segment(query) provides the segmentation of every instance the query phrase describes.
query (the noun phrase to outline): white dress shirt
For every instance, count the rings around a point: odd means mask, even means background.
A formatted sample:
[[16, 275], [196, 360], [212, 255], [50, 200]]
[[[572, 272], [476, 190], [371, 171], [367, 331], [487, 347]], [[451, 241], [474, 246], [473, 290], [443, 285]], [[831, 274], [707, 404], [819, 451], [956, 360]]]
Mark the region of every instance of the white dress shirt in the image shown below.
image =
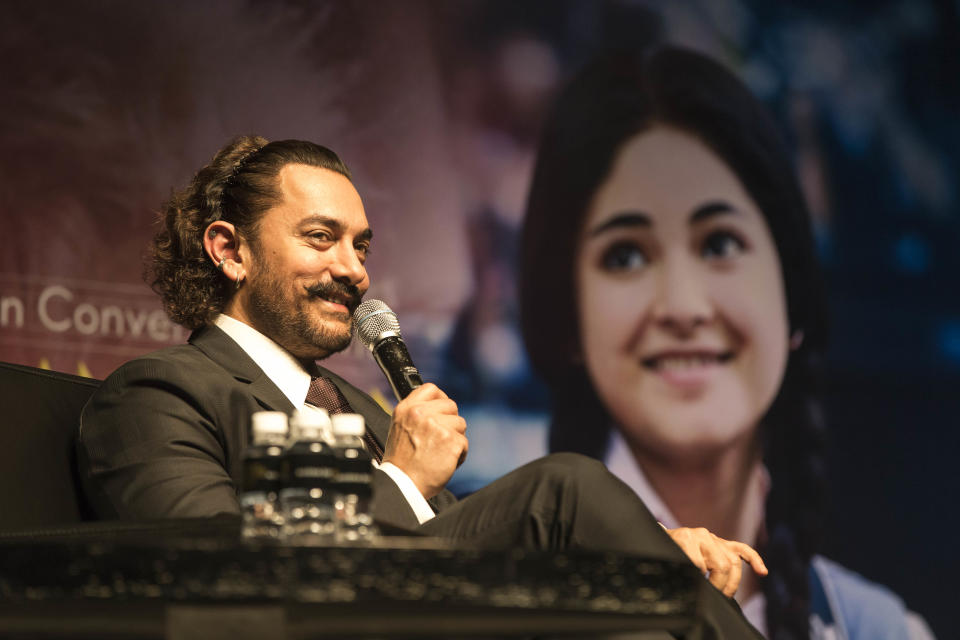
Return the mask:
[[[222, 330], [243, 349], [290, 401], [297, 408], [307, 412], [317, 411], [316, 407], [306, 403], [305, 399], [310, 386], [311, 377], [297, 359], [275, 342], [248, 325], [227, 315], [219, 314], [212, 323]], [[372, 464], [388, 475], [397, 486], [412, 509], [421, 524], [435, 517], [435, 513], [408, 475], [391, 462], [378, 463], [375, 459]]]

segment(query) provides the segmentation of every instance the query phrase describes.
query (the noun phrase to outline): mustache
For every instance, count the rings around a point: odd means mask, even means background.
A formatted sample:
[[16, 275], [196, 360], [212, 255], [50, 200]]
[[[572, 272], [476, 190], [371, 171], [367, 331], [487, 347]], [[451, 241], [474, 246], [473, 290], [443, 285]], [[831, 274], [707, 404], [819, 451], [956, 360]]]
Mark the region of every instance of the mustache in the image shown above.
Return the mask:
[[335, 281], [325, 283], [321, 282], [305, 287], [305, 292], [312, 297], [317, 297], [335, 300], [347, 306], [351, 314], [360, 303], [363, 295], [356, 286], [342, 283]]

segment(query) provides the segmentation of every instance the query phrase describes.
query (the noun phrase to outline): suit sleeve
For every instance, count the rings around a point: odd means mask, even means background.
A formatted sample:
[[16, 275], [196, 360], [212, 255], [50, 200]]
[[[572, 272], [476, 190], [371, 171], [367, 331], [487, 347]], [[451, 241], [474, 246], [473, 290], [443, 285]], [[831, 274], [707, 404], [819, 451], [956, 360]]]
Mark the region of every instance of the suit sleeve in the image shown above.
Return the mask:
[[102, 517], [135, 520], [211, 516], [224, 513], [239, 514], [236, 486], [230, 476], [226, 437], [216, 425], [229, 418], [229, 396], [220, 403], [212, 403], [196, 396], [197, 372], [173, 362], [153, 359], [142, 359], [127, 364], [108, 378], [90, 400], [82, 413], [77, 446], [81, 480], [93, 509]]

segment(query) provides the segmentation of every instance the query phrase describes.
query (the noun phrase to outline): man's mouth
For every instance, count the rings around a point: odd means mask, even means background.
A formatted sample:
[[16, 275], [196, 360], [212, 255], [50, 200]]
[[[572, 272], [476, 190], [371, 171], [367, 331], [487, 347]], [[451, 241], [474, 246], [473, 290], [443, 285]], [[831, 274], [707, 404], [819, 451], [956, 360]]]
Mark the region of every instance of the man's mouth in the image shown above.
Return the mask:
[[306, 287], [306, 293], [313, 298], [317, 298], [334, 304], [344, 306], [352, 314], [353, 310], [358, 306], [362, 298], [362, 294], [353, 285], [345, 285], [335, 282], [325, 284], [321, 283]]

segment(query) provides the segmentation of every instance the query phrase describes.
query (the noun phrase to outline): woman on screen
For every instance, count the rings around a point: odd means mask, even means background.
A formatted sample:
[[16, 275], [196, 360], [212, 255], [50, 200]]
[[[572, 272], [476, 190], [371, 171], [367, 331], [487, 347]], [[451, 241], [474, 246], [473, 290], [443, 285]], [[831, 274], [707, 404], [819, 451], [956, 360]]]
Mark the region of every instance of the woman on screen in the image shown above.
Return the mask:
[[542, 136], [523, 230], [520, 279], [522, 331], [533, 366], [551, 388], [550, 450], [582, 452], [600, 459], [635, 490], [666, 527], [703, 526], [724, 538], [741, 540], [761, 550], [771, 572], [765, 580], [745, 573], [738, 597], [747, 617], [770, 638], [835, 637], [866, 638], [931, 637], [924, 623], [887, 590], [817, 555], [825, 506], [823, 427], [814, 390], [816, 362], [825, 345], [825, 315], [808, 214], [777, 127], [761, 105], [729, 71], [702, 55], [678, 48], [659, 48], [648, 52], [610, 54], [587, 66], [561, 94]]

